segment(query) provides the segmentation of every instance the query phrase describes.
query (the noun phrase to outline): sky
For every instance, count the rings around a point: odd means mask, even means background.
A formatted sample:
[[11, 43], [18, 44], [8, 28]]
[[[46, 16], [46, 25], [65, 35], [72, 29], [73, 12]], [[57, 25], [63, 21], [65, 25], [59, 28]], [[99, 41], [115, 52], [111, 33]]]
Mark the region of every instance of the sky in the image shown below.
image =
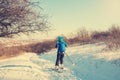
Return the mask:
[[64, 35], [76, 32], [79, 29], [85, 27], [86, 29], [91, 31], [91, 30], [95, 31], [94, 30], [100, 31], [98, 30], [106, 30], [111, 27], [111, 26], [115, 24], [116, 25], [120, 25], [120, 0], [41, 0], [43, 1], [39, 0], [42, 2], [40, 4], [43, 9], [44, 9], [44, 13], [48, 15], [48, 20], [52, 25], [53, 30], [48, 34], [54, 35], [59, 35], [63, 34]]

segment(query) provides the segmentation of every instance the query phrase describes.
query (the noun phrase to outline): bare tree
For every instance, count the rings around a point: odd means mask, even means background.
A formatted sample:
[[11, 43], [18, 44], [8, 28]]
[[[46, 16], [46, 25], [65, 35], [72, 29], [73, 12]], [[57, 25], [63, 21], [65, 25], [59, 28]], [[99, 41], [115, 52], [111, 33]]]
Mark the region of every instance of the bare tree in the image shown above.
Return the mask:
[[89, 34], [85, 27], [80, 27], [82, 28], [78, 29], [77, 36], [81, 39], [87, 38], [89, 35]]
[[22, 32], [24, 33], [25, 31], [25, 33], [28, 32], [43, 31], [48, 29], [49, 28], [48, 24], [47, 19], [42, 13], [42, 8], [37, 4], [40, 2], [32, 2], [29, 0], [0, 0], [0, 37], [3, 36], [9, 35], [12, 34], [16, 34]]

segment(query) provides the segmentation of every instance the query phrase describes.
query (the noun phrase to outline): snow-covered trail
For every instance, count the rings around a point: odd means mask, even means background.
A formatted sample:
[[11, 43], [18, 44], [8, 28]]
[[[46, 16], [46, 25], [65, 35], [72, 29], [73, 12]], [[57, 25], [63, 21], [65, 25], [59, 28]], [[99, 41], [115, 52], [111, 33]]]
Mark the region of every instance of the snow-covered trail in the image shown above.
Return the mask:
[[12, 58], [3, 60], [0, 61], [0, 80], [120, 80], [120, 75], [119, 77], [120, 71], [120, 59], [108, 60], [101, 56], [100, 57], [96, 57], [96, 55], [101, 55], [103, 54], [102, 49], [106, 46], [102, 43], [98, 43], [100, 44], [87, 44], [89, 45], [71, 47], [67, 48], [67, 52], [66, 52], [69, 56], [71, 60], [76, 64], [74, 65], [73, 66], [69, 59], [65, 55], [64, 61], [64, 65], [66, 69], [67, 70], [62, 73], [59, 73], [52, 70], [50, 69], [53, 68], [54, 68], [54, 64], [56, 59], [56, 50], [52, 50], [49, 52], [44, 54], [38, 55], [31, 53], [26, 53], [17, 57]]
[[[118, 52], [112, 53], [114, 54], [110, 56], [113, 56], [113, 59], [109, 60], [105, 58], [104, 57], [105, 52], [104, 54], [103, 50], [105, 46], [106, 47], [104, 43], [98, 43], [96, 44], [89, 44], [81, 46], [72, 47], [68, 48], [66, 53], [67, 53], [72, 61], [73, 63], [74, 61], [75, 65], [72, 65], [71, 61], [69, 60], [67, 56], [65, 56], [64, 61], [64, 66], [69, 69], [72, 75], [72, 78], [74, 75], [74, 79], [62, 79], [64, 80], [120, 80], [120, 78], [119, 74], [120, 74], [120, 52]], [[40, 56], [42, 58], [50, 61], [55, 62], [56, 52], [57, 51], [52, 51], [44, 55]], [[104, 56], [99, 58], [95, 56], [97, 55], [102, 55]], [[114, 59], [114, 55], [117, 53], [117, 56], [115, 57], [119, 57], [119, 58]], [[70, 76], [68, 75], [67, 75], [68, 77]], [[57, 79], [60, 80], [61, 80], [61, 79]], [[109, 54], [108, 52], [107, 54]]]

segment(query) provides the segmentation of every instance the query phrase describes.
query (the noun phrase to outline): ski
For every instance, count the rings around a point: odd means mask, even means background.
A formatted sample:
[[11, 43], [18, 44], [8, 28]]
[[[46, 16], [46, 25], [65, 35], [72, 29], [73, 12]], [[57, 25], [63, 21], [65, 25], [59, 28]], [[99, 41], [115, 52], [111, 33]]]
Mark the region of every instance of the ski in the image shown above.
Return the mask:
[[51, 69], [59, 73], [63, 73], [64, 70], [62, 69], [57, 69], [53, 68]]

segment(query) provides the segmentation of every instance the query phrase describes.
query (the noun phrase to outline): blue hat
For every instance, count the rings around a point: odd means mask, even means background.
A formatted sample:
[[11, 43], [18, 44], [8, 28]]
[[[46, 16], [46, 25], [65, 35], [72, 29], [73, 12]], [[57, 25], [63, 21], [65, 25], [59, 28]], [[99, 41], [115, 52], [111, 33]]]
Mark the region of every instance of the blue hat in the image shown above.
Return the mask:
[[58, 36], [58, 41], [63, 42], [64, 40], [63, 36]]

